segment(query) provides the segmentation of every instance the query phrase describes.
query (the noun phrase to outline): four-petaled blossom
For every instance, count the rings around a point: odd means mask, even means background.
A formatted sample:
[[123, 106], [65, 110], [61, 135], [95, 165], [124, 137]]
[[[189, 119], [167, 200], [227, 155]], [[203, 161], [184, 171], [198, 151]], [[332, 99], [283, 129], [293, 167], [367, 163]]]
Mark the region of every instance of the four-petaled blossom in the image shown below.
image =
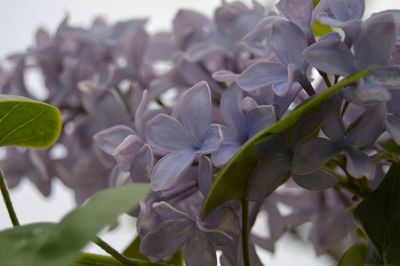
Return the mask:
[[159, 191], [166, 190], [172, 187], [192, 164], [196, 157], [203, 154], [210, 154], [218, 149], [223, 139], [220, 126], [215, 124], [211, 124], [212, 118], [212, 106], [210, 89], [206, 82], [199, 82], [185, 93], [180, 103], [180, 121], [172, 117], [165, 114], [159, 114], [150, 120], [147, 124], [146, 134], [148, 142], [155, 152], [166, 155], [155, 164], [151, 178], [153, 185], [153, 191]]

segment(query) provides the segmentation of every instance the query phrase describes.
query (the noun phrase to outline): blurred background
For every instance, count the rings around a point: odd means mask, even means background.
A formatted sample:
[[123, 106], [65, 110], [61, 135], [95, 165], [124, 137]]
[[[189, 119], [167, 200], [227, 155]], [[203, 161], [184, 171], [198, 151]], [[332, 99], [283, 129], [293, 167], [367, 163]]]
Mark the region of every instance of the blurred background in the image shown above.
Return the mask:
[[[71, 24], [76, 25], [89, 26], [96, 16], [101, 16], [111, 23], [121, 20], [132, 18], [150, 18], [147, 29], [151, 32], [170, 29], [171, 22], [178, 9], [183, 8], [193, 9], [207, 15], [212, 16], [214, 9], [220, 4], [219, 0], [128, 0], [1, 0], [0, 5], [0, 63], [5, 62], [5, 58], [8, 54], [24, 50], [34, 42], [34, 35], [38, 27], [42, 27], [53, 32], [64, 17], [69, 14]], [[11, 191], [11, 196], [20, 220], [23, 224], [41, 221], [58, 221], [70, 210], [74, 207], [74, 196], [59, 180], [54, 179], [52, 186], [53, 194], [48, 198], [44, 198], [28, 180], [24, 179], [19, 186]], [[316, 257], [311, 245], [305, 243], [286, 234], [278, 243], [274, 254], [258, 251], [265, 265], [273, 266], [300, 265], [314, 266], [334, 265], [333, 261], [327, 256]], [[120, 220], [120, 226], [112, 232], [103, 232], [102, 237], [113, 246], [118, 249], [123, 249], [132, 238], [132, 233], [136, 234], [134, 220], [127, 216], [123, 216]], [[400, 0], [367, 0], [366, 17], [375, 12], [387, 9], [400, 9]], [[11, 226], [7, 213], [2, 201], [0, 199], [0, 230]], [[260, 218], [253, 229], [262, 235], [269, 233], [264, 231], [265, 218]], [[94, 246], [88, 246], [87, 251], [99, 253], [104, 253]], [[260, 1], [263, 5], [272, 6], [278, 1]], [[241, 0], [250, 5], [252, 0]], [[35, 83], [35, 78], [27, 82]], [[41, 84], [30, 84], [37, 87]], [[307, 225], [303, 229], [307, 231]]]

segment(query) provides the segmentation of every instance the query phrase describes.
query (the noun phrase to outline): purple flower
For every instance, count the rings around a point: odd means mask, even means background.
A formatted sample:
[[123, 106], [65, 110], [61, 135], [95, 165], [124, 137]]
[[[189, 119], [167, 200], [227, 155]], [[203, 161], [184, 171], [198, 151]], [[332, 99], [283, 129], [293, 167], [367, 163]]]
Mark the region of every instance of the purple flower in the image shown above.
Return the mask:
[[156, 163], [151, 177], [154, 192], [168, 189], [172, 187], [192, 164], [197, 155], [209, 154], [217, 150], [223, 139], [220, 126], [211, 123], [212, 116], [211, 111], [212, 106], [210, 89], [206, 82], [199, 82], [185, 93], [180, 104], [180, 118], [181, 122], [174, 118], [165, 114], [160, 114], [148, 121], [146, 134], [147, 141], [154, 150], [159, 153], [167, 154]]
[[153, 203], [152, 208], [151, 218], [157, 225], [149, 223], [139, 231], [141, 238], [140, 251], [154, 260], [157, 260], [169, 257], [179, 250], [184, 246], [185, 261], [186, 265], [217, 265], [216, 248], [220, 245], [226, 245], [232, 239], [229, 235], [223, 231], [218, 229], [208, 229], [200, 220], [177, 209], [165, 202]]
[[272, 85], [272, 90], [279, 96], [283, 96], [289, 93], [293, 87], [298, 86], [297, 81], [310, 95], [314, 94], [314, 90], [306, 77], [305, 72], [307, 66], [302, 53], [307, 46], [307, 40], [305, 35], [301, 29], [295, 24], [284, 19], [280, 18], [273, 21], [270, 37], [270, 44], [274, 51], [278, 62], [269, 60], [259, 60], [241, 73], [237, 80], [237, 84], [245, 91], [251, 91]]
[[248, 193], [248, 199], [257, 201], [262, 200], [267, 197], [289, 177], [289, 170], [291, 170], [291, 175], [294, 181], [301, 187], [311, 190], [324, 190], [332, 187], [337, 184], [337, 179], [326, 172], [316, 167], [311, 171], [303, 172], [298, 170], [296, 159], [298, 146], [311, 135], [318, 130], [321, 123], [321, 115], [317, 112], [305, 117], [299, 121], [296, 128], [294, 129], [293, 136], [290, 143], [284, 135], [278, 134], [271, 137], [262, 143], [260, 143], [256, 149], [257, 154], [261, 159], [257, 166], [253, 171], [252, 176], [249, 182]]
[[350, 49], [342, 42], [338, 34], [329, 34], [316, 43], [307, 48], [304, 52], [304, 56], [309, 63], [318, 69], [327, 73], [342, 76], [348, 76], [353, 74], [358, 71], [373, 65], [381, 65], [381, 67], [369, 76], [361, 80], [358, 85], [352, 88], [347, 91], [347, 97], [354, 102], [373, 102], [386, 101], [391, 97], [385, 86], [394, 87], [399, 86], [400, 83], [397, 77], [400, 72], [399, 66], [386, 66], [395, 44], [396, 35], [394, 21], [392, 15], [388, 14], [381, 14], [372, 17], [362, 24], [361, 30], [354, 42], [354, 56]]
[[222, 126], [222, 130], [224, 139], [219, 149], [212, 153], [212, 160], [215, 166], [220, 167], [227, 163], [242, 145], [250, 138], [263, 129], [268, 127], [274, 123], [276, 119], [274, 108], [270, 105], [259, 105], [250, 97], [243, 98], [242, 91], [236, 86], [227, 89], [221, 100], [220, 107], [221, 114], [227, 126]]
[[386, 115], [386, 109], [384, 105], [380, 104], [369, 107], [360, 118], [355, 121], [353, 125], [349, 126], [350, 130], [346, 131], [341, 115], [341, 99], [336, 96], [325, 108], [325, 116], [323, 124], [323, 131], [329, 139], [323, 138], [314, 138], [297, 145], [293, 160], [293, 169], [296, 173], [303, 174], [308, 174], [318, 169], [336, 155], [344, 151], [347, 161], [346, 169], [353, 177], [363, 177], [372, 178], [375, 174], [376, 166], [370, 157], [361, 150], [374, 143], [377, 138], [382, 134]]

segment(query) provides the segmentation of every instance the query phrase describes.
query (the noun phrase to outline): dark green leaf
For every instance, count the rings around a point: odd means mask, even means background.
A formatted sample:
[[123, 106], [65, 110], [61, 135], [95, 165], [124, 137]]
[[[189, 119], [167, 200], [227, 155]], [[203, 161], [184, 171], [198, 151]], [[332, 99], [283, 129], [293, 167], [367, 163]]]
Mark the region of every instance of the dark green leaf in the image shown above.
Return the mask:
[[274, 134], [281, 133], [290, 128], [305, 114], [316, 108], [332, 94], [338, 90], [350, 84], [355, 82], [375, 69], [375, 67], [371, 67], [357, 73], [349, 78], [345, 79], [321, 93], [315, 96], [282, 119], [277, 122], [270, 127], [265, 129], [246, 142], [238, 151], [235, 155], [219, 173], [215, 180], [206, 200], [201, 217], [205, 218], [217, 207], [221, 204], [230, 200], [239, 199], [246, 199], [247, 186], [251, 173], [257, 162], [256, 157], [252, 149], [254, 145]]
[[[86, 244], [93, 240], [101, 229], [110, 224], [122, 213], [127, 212], [138, 204], [138, 202], [146, 196], [150, 189], [150, 184], [133, 184], [102, 191], [96, 194], [85, 204], [72, 211], [63, 218], [60, 223], [55, 225], [47, 224], [40, 224], [17, 227], [0, 233], [0, 264], [4, 261], [8, 263], [0, 265], [15, 266], [70, 266], [79, 256], [80, 252]], [[146, 263], [142, 265], [150, 265]]]
[[18, 96], [0, 95], [0, 146], [23, 146], [37, 148], [46, 148], [52, 145], [58, 138], [61, 131], [61, 115], [57, 108], [47, 104]]
[[[144, 255], [139, 251], [140, 241], [140, 236], [137, 236], [133, 241], [125, 250], [122, 254], [130, 258], [140, 259], [141, 260], [150, 262], [150, 260]], [[159, 262], [162, 263], [166, 265], [175, 266], [182, 266], [183, 264], [183, 255], [182, 251], [178, 251], [178, 252], [174, 254], [170, 260], [166, 261], [163, 260]]]
[[339, 261], [338, 266], [363, 266], [365, 265], [365, 261], [367, 254], [367, 248], [366, 244], [358, 243], [349, 248], [342, 256]]
[[367, 263], [373, 264], [390, 265], [400, 265], [400, 164], [392, 162], [392, 166], [377, 189], [368, 196], [359, 204], [355, 210], [354, 215], [368, 238], [368, 250]]

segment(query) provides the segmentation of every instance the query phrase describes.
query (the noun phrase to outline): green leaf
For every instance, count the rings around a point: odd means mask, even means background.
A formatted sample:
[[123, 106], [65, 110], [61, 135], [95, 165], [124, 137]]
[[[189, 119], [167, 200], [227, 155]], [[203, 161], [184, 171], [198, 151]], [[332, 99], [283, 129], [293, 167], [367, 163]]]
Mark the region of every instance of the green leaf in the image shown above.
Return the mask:
[[339, 261], [338, 266], [364, 266], [367, 254], [367, 248], [366, 244], [358, 243], [349, 248], [342, 256]]
[[[139, 234], [125, 250], [122, 254], [130, 258], [132, 258], [138, 259], [149, 262], [151, 261], [144, 255], [139, 251], [140, 242], [140, 240], [141, 242]], [[166, 265], [175, 266], [180, 266], [184, 265], [183, 251], [179, 251], [173, 255], [171, 259], [167, 261], [162, 260], [159, 262]]]
[[[79, 256], [80, 252], [86, 244], [93, 240], [101, 229], [110, 224], [122, 213], [127, 212], [138, 204], [138, 202], [146, 196], [150, 189], [150, 184], [134, 184], [105, 190], [95, 194], [86, 204], [72, 211], [63, 218], [60, 223], [55, 225], [47, 224], [30, 225], [14, 228], [6, 231], [0, 232], [0, 262], [7, 261], [7, 263], [1, 265], [14, 266], [70, 266]], [[146, 263], [142, 265], [150, 265]]]
[[327, 89], [323, 92], [313, 97], [270, 127], [265, 129], [250, 139], [244, 144], [227, 164], [219, 173], [215, 180], [206, 200], [202, 213], [203, 220], [217, 207], [226, 201], [237, 199], [241, 200], [246, 198], [247, 190], [247, 185], [252, 171], [257, 163], [257, 159], [252, 149], [254, 145], [274, 134], [281, 133], [290, 128], [305, 114], [316, 108], [332, 94], [342, 88], [350, 84], [355, 82], [373, 71], [377, 67], [371, 67], [359, 72], [352, 76], [341, 81], [335, 85]]
[[54, 224], [48, 223], [38, 223], [24, 226], [19, 226], [0, 232], [0, 264], [2, 265], [13, 266], [32, 265], [32, 261], [36, 254], [37, 254], [38, 250], [45, 240], [54, 226]]
[[371, 264], [390, 265], [400, 265], [400, 164], [396, 163], [392, 163], [391, 167], [381, 183], [375, 191], [370, 194], [359, 204], [355, 210], [354, 215], [360, 225], [368, 238], [368, 250], [367, 263]]
[[24, 97], [18, 96], [0, 95], [0, 146], [21, 146], [37, 148], [46, 148], [55, 143], [59, 136], [61, 131], [61, 116], [59, 110], [51, 105], [29, 99]]

